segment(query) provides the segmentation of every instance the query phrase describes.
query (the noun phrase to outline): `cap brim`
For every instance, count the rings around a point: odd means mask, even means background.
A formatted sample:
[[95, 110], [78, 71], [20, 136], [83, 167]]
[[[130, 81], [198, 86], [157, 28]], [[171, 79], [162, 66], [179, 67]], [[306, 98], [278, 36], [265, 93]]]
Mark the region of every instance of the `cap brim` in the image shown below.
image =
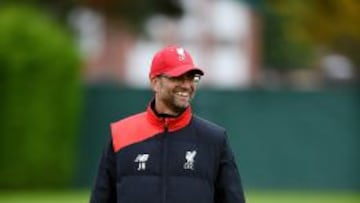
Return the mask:
[[174, 68], [170, 71], [163, 73], [171, 77], [177, 77], [182, 75], [188, 72], [193, 71], [194, 71], [201, 75], [204, 75], [204, 72], [199, 68], [195, 67], [191, 65], [183, 65], [185, 66], [181, 66]]

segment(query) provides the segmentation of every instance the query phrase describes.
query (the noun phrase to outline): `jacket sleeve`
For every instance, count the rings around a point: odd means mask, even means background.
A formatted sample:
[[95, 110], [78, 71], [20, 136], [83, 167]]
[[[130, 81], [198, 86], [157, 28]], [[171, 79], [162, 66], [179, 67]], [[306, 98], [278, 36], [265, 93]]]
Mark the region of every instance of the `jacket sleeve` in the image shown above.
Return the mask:
[[215, 187], [215, 203], [245, 203], [245, 199], [240, 177], [234, 156], [227, 139], [225, 133], [225, 138], [222, 147], [222, 152], [220, 156], [220, 163], [216, 180]]
[[110, 141], [106, 148], [105, 148], [100, 161], [97, 174], [95, 181], [95, 183], [92, 190], [90, 199], [90, 203], [116, 203], [116, 169], [115, 154], [112, 145], [112, 141]]

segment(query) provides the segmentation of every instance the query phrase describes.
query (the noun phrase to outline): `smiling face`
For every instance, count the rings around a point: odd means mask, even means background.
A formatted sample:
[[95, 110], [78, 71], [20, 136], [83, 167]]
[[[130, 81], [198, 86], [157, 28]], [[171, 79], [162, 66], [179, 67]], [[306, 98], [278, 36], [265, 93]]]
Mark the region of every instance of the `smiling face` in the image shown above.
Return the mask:
[[164, 113], [172, 115], [177, 115], [189, 106], [191, 101], [195, 95], [197, 84], [199, 82], [200, 76], [196, 74], [193, 70], [177, 77], [170, 77], [165, 75], [161, 75], [154, 78], [151, 81], [152, 88], [155, 92], [155, 108], [158, 113]]

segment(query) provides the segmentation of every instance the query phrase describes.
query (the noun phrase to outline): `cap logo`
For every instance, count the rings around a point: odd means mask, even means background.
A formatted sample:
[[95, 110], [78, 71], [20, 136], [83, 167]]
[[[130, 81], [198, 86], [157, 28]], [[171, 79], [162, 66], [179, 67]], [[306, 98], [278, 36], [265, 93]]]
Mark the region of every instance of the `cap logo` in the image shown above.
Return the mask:
[[178, 60], [182, 61], [185, 60], [185, 50], [182, 48], [177, 48], [176, 51], [178, 55]]

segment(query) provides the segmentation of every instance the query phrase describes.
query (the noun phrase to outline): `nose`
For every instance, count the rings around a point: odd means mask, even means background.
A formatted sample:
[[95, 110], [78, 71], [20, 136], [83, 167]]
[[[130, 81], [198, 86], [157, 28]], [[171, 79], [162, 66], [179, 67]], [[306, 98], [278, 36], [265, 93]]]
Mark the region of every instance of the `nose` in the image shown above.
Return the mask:
[[193, 88], [194, 84], [193, 79], [189, 78], [184, 78], [180, 83], [181, 87], [190, 89]]

